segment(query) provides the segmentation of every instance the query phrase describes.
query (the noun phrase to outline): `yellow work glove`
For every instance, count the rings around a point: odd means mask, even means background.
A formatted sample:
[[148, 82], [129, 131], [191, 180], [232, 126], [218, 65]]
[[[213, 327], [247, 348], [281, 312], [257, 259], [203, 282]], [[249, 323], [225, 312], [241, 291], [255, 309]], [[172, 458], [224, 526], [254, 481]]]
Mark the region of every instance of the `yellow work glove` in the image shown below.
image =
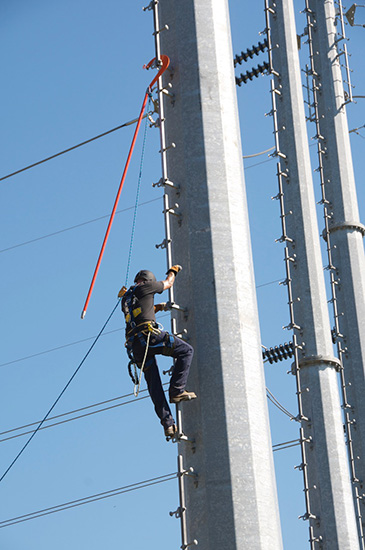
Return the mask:
[[165, 302], [158, 304], [154, 305], [154, 309], [155, 313], [162, 311], [166, 311], [166, 302]]
[[175, 274], [175, 276], [176, 276], [178, 272], [182, 270], [182, 266], [178, 265], [173, 265], [173, 266], [169, 268], [166, 274], [168, 275], [171, 272]]

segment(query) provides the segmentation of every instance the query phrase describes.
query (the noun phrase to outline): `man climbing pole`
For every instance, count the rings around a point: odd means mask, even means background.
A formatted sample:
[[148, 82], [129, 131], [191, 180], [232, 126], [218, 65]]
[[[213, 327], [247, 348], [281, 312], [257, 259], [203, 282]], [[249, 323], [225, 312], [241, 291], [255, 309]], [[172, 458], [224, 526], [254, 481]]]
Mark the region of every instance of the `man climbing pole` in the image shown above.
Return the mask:
[[170, 356], [175, 359], [169, 389], [169, 403], [177, 403], [197, 398], [195, 393], [185, 390], [190, 367], [193, 356], [193, 348], [185, 341], [158, 328], [155, 318], [155, 312], [168, 310], [167, 303], [154, 304], [154, 295], [172, 287], [177, 274], [182, 268], [178, 265], [174, 265], [166, 272], [167, 278], [163, 281], [157, 281], [153, 273], [147, 270], [142, 270], [137, 273], [134, 280], [134, 285], [128, 290], [122, 288], [118, 295], [122, 300], [121, 308], [125, 316], [126, 326], [126, 348], [132, 363], [136, 364], [143, 371], [150, 396], [153, 402], [156, 413], [160, 420], [167, 438], [171, 438], [177, 431], [174, 419], [164, 393], [155, 356], [160, 355]]

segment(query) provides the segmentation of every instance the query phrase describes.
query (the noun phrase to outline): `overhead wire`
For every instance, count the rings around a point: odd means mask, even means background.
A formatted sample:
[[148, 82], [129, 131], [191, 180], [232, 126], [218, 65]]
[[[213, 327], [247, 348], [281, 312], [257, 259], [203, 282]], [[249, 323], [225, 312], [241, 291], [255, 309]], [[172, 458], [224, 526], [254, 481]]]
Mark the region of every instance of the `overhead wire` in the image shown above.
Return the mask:
[[[81, 343], [92, 340], [96, 337], [94, 336], [68, 343], [57, 347], [46, 350], [10, 361], [0, 364], [0, 367], [8, 366], [8, 365], [23, 361], [42, 355], [50, 353]], [[102, 336], [105, 336], [117, 332], [123, 331], [125, 329], [121, 327], [121, 328], [111, 330], [103, 333]], [[159, 319], [163, 318], [168, 316], [169, 314], [159, 316]]]
[[245, 166], [244, 169], [244, 171], [246, 171], [252, 168], [266, 163], [271, 162], [274, 160], [274, 157], [272, 157], [268, 159], [267, 160], [256, 163], [249, 166]]
[[8, 526], [20, 523], [65, 510], [108, 498], [121, 494], [145, 488], [175, 479], [179, 474], [175, 472], [167, 474], [132, 484], [116, 488], [112, 490], [106, 491], [68, 502], [19, 516], [5, 520], [0, 522], [0, 528], [8, 527]]
[[[125, 401], [121, 403], [116, 404], [83, 414], [47, 425], [43, 425], [43, 426], [39, 428], [39, 431], [56, 426], [70, 422], [75, 420], [93, 415], [105, 411], [114, 409], [118, 407], [136, 402], [148, 398], [148, 395], [145, 396], [131, 399], [130, 401]], [[26, 435], [33, 432], [33, 429], [28, 431], [24, 432], [10, 436], [0, 439], [0, 443]], [[21, 428], [16, 428], [2, 433], [9, 433], [20, 429]], [[57, 416], [59, 417], [64, 416], [70, 414], [75, 411], [73, 411]], [[58, 418], [57, 417], [52, 417], [46, 420], [50, 421], [54, 418]], [[85, 409], [92, 407], [97, 405], [90, 405], [89, 407], [85, 407]], [[30, 427], [35, 424], [29, 424]], [[146, 389], [141, 391], [147, 391]], [[129, 395], [133, 395], [133, 393]]]
[[[61, 418], [68, 415], [87, 410], [92, 408], [110, 403], [133, 396], [133, 392], [127, 394], [106, 400], [83, 407], [76, 409], [51, 417], [50, 417], [45, 421], [49, 422], [53, 420]], [[33, 426], [37, 425], [40, 421], [29, 423], [6, 431], [0, 432], [0, 437], [7, 434], [27, 428]], [[147, 389], [140, 391], [140, 393], [147, 392]]]
[[248, 155], [243, 155], [242, 158], [245, 159], [253, 158], [264, 154], [269, 152], [276, 148], [274, 146], [270, 148], [260, 152], [254, 154]]
[[[38, 430], [41, 430], [63, 424], [75, 420], [93, 415], [105, 411], [114, 409], [118, 407], [136, 402], [147, 398], [149, 396], [147, 395], [140, 398], [115, 404], [93, 411], [76, 416], [43, 426]], [[49, 422], [80, 412], [125, 399], [134, 395], [134, 393], [130, 393], [121, 396], [100, 402], [47, 418], [45, 422]], [[267, 397], [280, 411], [289, 416], [291, 420], [296, 419], [275, 397], [266, 387]], [[27, 424], [1, 432], [0, 433], [0, 437], [37, 425], [39, 421]], [[23, 432], [0, 439], [0, 443], [3, 442], [32, 433], [33, 429], [29, 431]], [[166, 388], [170, 384], [167, 382], [162, 385]], [[146, 393], [148, 389], [144, 389], [139, 393]]]
[[[101, 220], [110, 217], [110, 215], [105, 215], [100, 217], [92, 219], [82, 223], [74, 225], [52, 233], [27, 241], [0, 250], [0, 253], [4, 252], [23, 246], [63, 233]], [[161, 200], [161, 195], [159, 197], [146, 201], [140, 203], [139, 206], [145, 205]], [[124, 213], [135, 208], [134, 205], [126, 208], [122, 209], [116, 211], [116, 214]]]
[[296, 420], [296, 417], [285, 408], [270, 391], [266, 386], [266, 388], [267, 396], [274, 406], [276, 407], [287, 416], [292, 420]]
[[[38, 430], [40, 431], [47, 428], [59, 425], [95, 414], [116, 408], [128, 404], [134, 403], [141, 400], [145, 399], [149, 396], [147, 395], [140, 398], [127, 401], [106, 407], [67, 419], [55, 423], [50, 425], [43, 426]], [[49, 422], [79, 412], [83, 411], [126, 398], [134, 396], [134, 393], [130, 393], [124, 395], [80, 408], [47, 418], [45, 422]], [[40, 421], [35, 422], [7, 430], [0, 433], [0, 437], [32, 426], [36, 426]], [[12, 439], [31, 433], [33, 430], [25, 432], [0, 439], [0, 443]], [[163, 387], [167, 388], [170, 383], [163, 383]], [[140, 391], [140, 393], [145, 393], [149, 390], [145, 389]]]
[[300, 441], [298, 438], [297, 440], [293, 440], [291, 441], [285, 442], [278, 444], [272, 446], [273, 452], [280, 451], [278, 450], [283, 450], [300, 445]]
[[[0, 367], [8, 366], [8, 365], [27, 360], [36, 357], [56, 351], [62, 349], [81, 343], [92, 340], [96, 337], [94, 336], [82, 339], [53, 348], [47, 350], [23, 357], [10, 361], [0, 364]], [[110, 331], [104, 332], [103, 336], [124, 330], [122, 328], [118, 328]]]
[[[35, 167], [40, 165], [49, 161], [83, 146], [112, 133], [118, 130], [133, 124], [137, 122], [138, 118], [132, 120], [122, 124], [98, 135], [88, 139], [82, 142], [43, 159], [6, 175], [1, 177], [0, 178], [0, 182]], [[151, 113], [148, 113], [142, 117], [144, 118], [148, 117]]]
[[282, 278], [280, 279], [273, 280], [265, 283], [259, 284], [261, 285], [256, 285], [256, 289], [273, 284], [279, 282], [279, 283], [282, 282], [283, 279]]
[[[41, 355], [49, 353], [68, 347], [81, 343], [91, 340], [95, 337], [94, 336], [79, 340], [69, 343], [53, 348], [27, 356], [13, 360], [2, 363], [0, 363], [0, 367], [7, 366], [19, 362], [33, 358]], [[277, 280], [270, 281], [256, 286], [256, 290], [257, 289], [283, 281], [280, 279], [275, 279]], [[103, 336], [116, 332], [123, 330], [122, 328], [114, 329], [114, 330], [103, 333]], [[165, 317], [170, 314], [166, 314], [159, 317], [161, 318]]]

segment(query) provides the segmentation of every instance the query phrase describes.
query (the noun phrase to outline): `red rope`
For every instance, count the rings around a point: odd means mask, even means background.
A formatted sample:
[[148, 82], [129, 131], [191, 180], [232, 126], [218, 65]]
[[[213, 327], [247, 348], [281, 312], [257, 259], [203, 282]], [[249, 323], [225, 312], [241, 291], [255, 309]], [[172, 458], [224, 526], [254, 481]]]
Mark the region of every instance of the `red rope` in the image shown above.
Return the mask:
[[[162, 55], [161, 56], [162, 65], [158, 73], [152, 81], [146, 91], [134, 134], [123, 173], [119, 186], [115, 201], [109, 220], [107, 228], [97, 262], [89, 289], [81, 316], [82, 320], [85, 317], [88, 306], [95, 282], [99, 269], [106, 245], [114, 218], [117, 207], [122, 190], [129, 166], [133, 151], [140, 127], [149, 94], [151, 93], [152, 88], [157, 81], [169, 65], [170, 60], [169, 60], [168, 56]], [[155, 60], [156, 59], [152, 59], [145, 68], [150, 68]]]

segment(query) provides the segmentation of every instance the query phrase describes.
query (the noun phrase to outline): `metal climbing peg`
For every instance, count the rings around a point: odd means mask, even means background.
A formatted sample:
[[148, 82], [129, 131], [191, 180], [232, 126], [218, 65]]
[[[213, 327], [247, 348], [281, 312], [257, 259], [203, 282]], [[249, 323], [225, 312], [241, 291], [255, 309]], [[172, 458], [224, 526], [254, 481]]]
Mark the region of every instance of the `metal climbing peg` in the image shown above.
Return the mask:
[[162, 32], [166, 30], [169, 30], [169, 26], [167, 24], [165, 25], [160, 29], [153, 32], [152, 35], [155, 36]]
[[179, 188], [180, 190], [180, 186], [174, 184], [173, 182], [166, 178], [159, 178], [161, 179], [157, 182], [152, 184], [152, 187], [158, 187], [167, 186], [178, 190]]
[[163, 375], [169, 374], [167, 375], [172, 376], [173, 368], [174, 370], [174, 365], [172, 366], [167, 370], [163, 370]]
[[164, 214], [169, 214], [174, 215], [181, 219], [182, 215], [180, 211], [179, 210], [179, 204], [175, 203], [174, 208], [168, 208], [163, 211]]
[[186, 509], [179, 506], [175, 511], [170, 511], [169, 514], [172, 518], [174, 515], [176, 519], [182, 518], [181, 517], [182, 513], [185, 512]]
[[157, 0], [152, 0], [148, 6], [142, 8], [143, 11], [149, 11], [153, 10], [154, 5], [157, 3]]
[[171, 145], [168, 146], [159, 151], [159, 153], [162, 153], [166, 151], [171, 148], [176, 148], [176, 144], [173, 142], [172, 141]]
[[181, 306], [173, 302], [167, 302], [166, 304], [166, 308], [170, 310], [174, 309], [179, 311], [186, 312], [187, 312], [187, 308]]
[[188, 548], [192, 546], [197, 546], [198, 544], [198, 542], [195, 538], [192, 542], [182, 545], [181, 548], [182, 550], [186, 550]]
[[163, 249], [167, 248], [168, 244], [169, 244], [173, 241], [171, 239], [167, 239], [165, 238], [160, 244], [156, 244], [155, 247], [157, 249], [161, 248], [162, 249]]
[[185, 470], [181, 470], [183, 471], [179, 472], [179, 476], [183, 476], [185, 475], [191, 477], [197, 478], [198, 476], [198, 475], [195, 471], [193, 467], [191, 467]]

